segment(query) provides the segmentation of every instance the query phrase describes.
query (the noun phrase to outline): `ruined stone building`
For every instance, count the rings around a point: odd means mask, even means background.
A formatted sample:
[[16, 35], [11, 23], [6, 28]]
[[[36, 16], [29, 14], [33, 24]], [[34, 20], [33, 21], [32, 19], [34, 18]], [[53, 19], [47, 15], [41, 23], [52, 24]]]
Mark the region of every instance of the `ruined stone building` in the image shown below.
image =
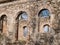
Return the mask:
[[28, 39], [29, 35], [32, 35], [30, 34], [38, 32], [43, 33], [48, 33], [46, 32], [52, 33], [56, 33], [54, 34], [60, 33], [60, 0], [0, 0], [0, 33], [4, 33], [5, 35], [11, 39], [13, 40], [11, 41], [20, 40], [24, 40]]

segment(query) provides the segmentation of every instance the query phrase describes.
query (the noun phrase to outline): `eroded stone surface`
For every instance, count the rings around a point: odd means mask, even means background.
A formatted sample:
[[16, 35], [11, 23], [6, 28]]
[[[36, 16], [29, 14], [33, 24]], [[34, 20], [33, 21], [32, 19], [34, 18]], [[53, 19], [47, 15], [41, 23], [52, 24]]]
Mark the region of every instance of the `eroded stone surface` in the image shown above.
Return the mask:
[[[2, 30], [3, 30], [3, 33], [9, 38], [12, 40], [13, 43], [16, 40], [16, 38], [19, 40], [27, 40], [29, 38], [29, 35], [31, 36], [31, 34], [35, 36], [35, 34], [37, 34], [37, 33], [46, 33], [43, 31], [43, 27], [45, 24], [48, 24], [51, 29], [51, 30], [54, 30], [49, 32], [49, 33], [51, 33], [51, 35], [57, 35], [57, 33], [60, 33], [60, 1], [59, 0], [57, 1], [57, 0], [25, 0], [23, 1], [23, 0], [17, 0], [12, 2], [8, 2], [8, 3], [2, 3], [0, 4], [0, 19], [2, 15], [6, 15], [7, 16], [7, 21], [5, 22]], [[17, 23], [18, 23], [18, 20], [15, 19], [17, 18], [20, 12], [23, 11], [26, 12], [28, 14], [28, 20], [25, 21], [25, 20], [21, 20], [19, 21], [19, 26], [18, 29], [17, 29], [17, 25], [18, 25]], [[41, 11], [42, 9], [48, 9], [50, 11], [50, 17], [47, 18], [41, 17], [38, 16], [39, 11]], [[26, 37], [23, 36], [23, 28], [24, 26], [27, 26], [29, 31], [28, 36]], [[17, 30], [18, 30], [18, 34], [17, 34]], [[56, 45], [58, 44], [59, 45], [58, 43], [56, 43]], [[42, 42], [45, 42], [42, 40]], [[42, 44], [42, 45], [45, 45], [45, 44]], [[18, 36], [17, 38], [16, 36]], [[36, 38], [34, 37], [34, 39]], [[53, 33], [54, 32], [54, 34]], [[56, 41], [56, 42], [58, 42]], [[54, 37], [54, 36], [53, 37]], [[57, 40], [57, 39], [56, 39]]]

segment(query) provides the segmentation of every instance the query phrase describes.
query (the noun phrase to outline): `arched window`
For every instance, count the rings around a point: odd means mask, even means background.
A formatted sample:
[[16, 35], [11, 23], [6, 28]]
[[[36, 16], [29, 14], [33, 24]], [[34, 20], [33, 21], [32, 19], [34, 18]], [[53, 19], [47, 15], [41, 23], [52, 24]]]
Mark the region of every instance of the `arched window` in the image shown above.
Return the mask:
[[7, 16], [6, 15], [2, 15], [0, 19], [0, 32], [4, 32], [2, 31], [6, 30], [7, 22]]
[[49, 30], [49, 25], [44, 25], [43, 30], [45, 31], [43, 32], [48, 32]]
[[27, 20], [28, 18], [28, 16], [26, 12], [21, 11], [18, 16], [19, 20], [24, 19], [22, 20]]
[[43, 17], [49, 17], [50, 15], [50, 13], [48, 9], [43, 9], [39, 12], [38, 16]]
[[[19, 32], [18, 31], [20, 30], [19, 26], [20, 28], [20, 20], [27, 20], [28, 18], [28, 16], [26, 12], [22, 11], [20, 11], [16, 19], [16, 30], [15, 37], [17, 41], [19, 37], [18, 38]], [[24, 30], [24, 34], [26, 34], [25, 31], [26, 29], [27, 31], [26, 27], [25, 30], [23, 29]]]
[[23, 29], [23, 33], [24, 37], [26, 37], [28, 33], [28, 29], [27, 26], [24, 26]]

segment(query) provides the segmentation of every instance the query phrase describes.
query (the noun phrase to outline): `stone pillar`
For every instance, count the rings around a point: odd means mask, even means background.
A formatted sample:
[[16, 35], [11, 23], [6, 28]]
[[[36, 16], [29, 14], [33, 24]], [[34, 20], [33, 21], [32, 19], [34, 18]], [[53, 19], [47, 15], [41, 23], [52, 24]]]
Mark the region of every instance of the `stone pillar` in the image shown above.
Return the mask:
[[11, 40], [13, 43], [15, 40], [15, 33], [16, 29], [15, 26], [15, 22], [14, 18], [10, 17], [12, 18], [9, 18], [7, 23], [8, 25], [8, 36]]

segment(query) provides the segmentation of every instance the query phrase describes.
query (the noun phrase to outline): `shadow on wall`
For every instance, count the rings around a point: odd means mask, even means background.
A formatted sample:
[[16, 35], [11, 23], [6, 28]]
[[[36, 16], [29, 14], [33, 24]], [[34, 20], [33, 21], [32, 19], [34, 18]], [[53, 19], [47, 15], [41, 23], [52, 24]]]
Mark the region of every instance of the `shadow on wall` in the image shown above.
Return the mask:
[[2, 3], [6, 3], [14, 1], [17, 1], [15, 0], [0, 0], [0, 5]]

